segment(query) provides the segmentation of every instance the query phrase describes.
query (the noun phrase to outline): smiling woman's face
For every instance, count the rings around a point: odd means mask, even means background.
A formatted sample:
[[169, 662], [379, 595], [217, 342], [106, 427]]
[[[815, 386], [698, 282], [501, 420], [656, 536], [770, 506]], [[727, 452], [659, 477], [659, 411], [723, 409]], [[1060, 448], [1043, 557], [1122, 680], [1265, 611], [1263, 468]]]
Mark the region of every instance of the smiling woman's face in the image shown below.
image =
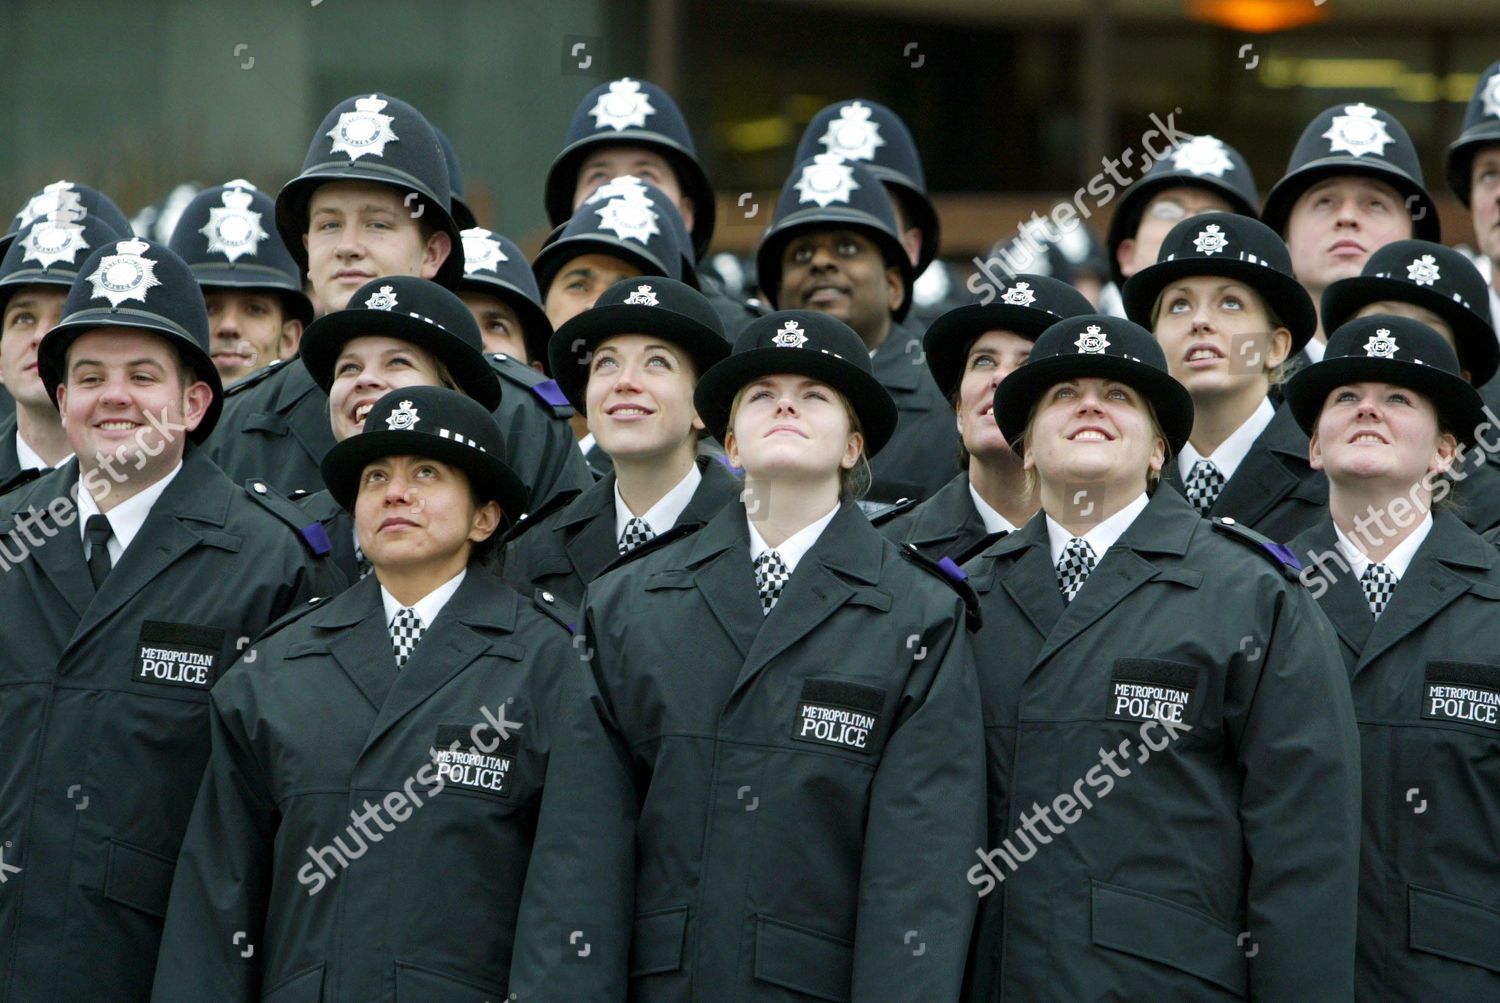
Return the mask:
[[1133, 497], [1146, 490], [1149, 472], [1159, 472], [1165, 460], [1166, 443], [1158, 434], [1146, 401], [1134, 388], [1117, 381], [1093, 376], [1056, 383], [1043, 394], [1026, 429], [1025, 468], [1035, 470], [1044, 490], [1050, 485], [1062, 490], [1071, 485], [1102, 491], [1101, 497]]
[[1361, 482], [1381, 481], [1403, 495], [1428, 472], [1445, 469], [1451, 462], [1456, 444], [1453, 436], [1440, 432], [1437, 413], [1428, 397], [1404, 387], [1378, 382], [1358, 382], [1334, 388], [1327, 397], [1310, 442], [1311, 467], [1324, 470], [1336, 486], [1352, 486]]
[[862, 436], [853, 432], [848, 407], [842, 395], [828, 385], [801, 375], [779, 374], [756, 380], [741, 390], [732, 414], [731, 426], [725, 440], [726, 455], [732, 464], [744, 469], [747, 477], [765, 480], [811, 481], [838, 481], [840, 470], [853, 468], [863, 447]]
[[373, 404], [388, 391], [407, 386], [444, 386], [440, 365], [435, 356], [413, 343], [383, 336], [361, 336], [346, 343], [334, 365], [334, 378], [329, 394], [332, 429], [337, 442], [361, 432], [365, 415]]

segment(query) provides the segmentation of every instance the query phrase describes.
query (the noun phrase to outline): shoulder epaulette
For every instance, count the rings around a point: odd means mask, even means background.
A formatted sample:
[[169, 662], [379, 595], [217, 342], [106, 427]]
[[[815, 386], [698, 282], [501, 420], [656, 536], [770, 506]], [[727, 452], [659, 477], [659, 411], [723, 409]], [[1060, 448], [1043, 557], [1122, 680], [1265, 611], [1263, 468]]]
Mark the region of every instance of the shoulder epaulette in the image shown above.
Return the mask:
[[533, 604], [537, 610], [561, 626], [571, 634], [576, 633], [579, 617], [578, 611], [548, 590], [537, 588], [533, 595]]
[[529, 512], [523, 513], [517, 518], [501, 539], [500, 545], [504, 546], [523, 535], [554, 513], [566, 507], [582, 492], [578, 488], [561, 489], [539, 507]]
[[655, 536], [626, 553], [617, 557], [602, 569], [598, 574], [601, 575], [624, 566], [666, 545], [690, 535], [702, 527], [703, 523], [698, 522], [679, 523], [668, 530]]
[[15, 475], [0, 484], [0, 497], [33, 481], [52, 471], [47, 468], [29, 468], [19, 472]]
[[287, 612], [267, 626], [256, 636], [250, 645], [250, 648], [280, 631], [314, 610], [321, 607], [325, 600], [323, 596], [314, 596], [305, 603]]
[[281, 360], [273, 360], [265, 367], [247, 376], [224, 389], [224, 397], [228, 397], [237, 395], [263, 382], [273, 375], [281, 373], [285, 370]]
[[919, 499], [904, 497], [894, 502], [869, 502], [861, 501], [860, 506], [873, 526], [880, 527], [890, 522], [898, 516], [910, 511], [919, 504]]
[[1210, 520], [1214, 529], [1254, 550], [1278, 568], [1287, 579], [1299, 580], [1303, 567], [1295, 552], [1285, 545], [1277, 542], [1241, 524], [1229, 517], [1218, 517]]
[[263, 480], [253, 478], [245, 482], [246, 491], [254, 501], [268, 512], [294, 530], [299, 538], [311, 553], [320, 558], [329, 556], [332, 551], [331, 542], [322, 523], [305, 512], [300, 506], [283, 496]]
[[967, 575], [950, 556], [935, 561], [909, 543], [899, 545], [900, 554], [911, 563], [944, 582], [962, 599], [967, 615], [966, 621], [969, 632], [977, 632], [982, 625], [981, 611], [978, 598], [967, 580]]
[[951, 556], [953, 561], [958, 565], [963, 565], [983, 553], [996, 543], [1010, 534], [1008, 530], [1001, 530], [985, 536], [965, 550]]
[[557, 417], [564, 418], [573, 417], [575, 411], [555, 380], [509, 356], [502, 353], [487, 353], [486, 357], [497, 374], [513, 383], [526, 389], [545, 404]]

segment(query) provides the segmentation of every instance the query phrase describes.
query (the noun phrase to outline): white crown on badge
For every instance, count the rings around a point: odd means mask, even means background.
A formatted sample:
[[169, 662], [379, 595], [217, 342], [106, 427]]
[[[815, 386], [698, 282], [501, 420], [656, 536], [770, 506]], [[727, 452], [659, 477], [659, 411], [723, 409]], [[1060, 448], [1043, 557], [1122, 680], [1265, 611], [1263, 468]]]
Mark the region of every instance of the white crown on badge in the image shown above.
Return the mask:
[[642, 284], [622, 302], [627, 305], [634, 305], [655, 306], [659, 305], [659, 300], [649, 284]]
[[469, 275], [476, 271], [496, 272], [499, 264], [509, 260], [490, 230], [476, 227], [461, 231], [464, 260], [464, 274]]
[[596, 211], [600, 218], [599, 229], [612, 231], [621, 239], [632, 239], [644, 244], [649, 244], [649, 238], [661, 232], [657, 224], [657, 214], [651, 209], [651, 203], [627, 198], [616, 197], [609, 200], [603, 208]]
[[385, 418], [388, 430], [396, 431], [401, 430], [411, 430], [418, 422], [419, 418], [417, 410], [413, 407], [411, 400], [404, 400]]
[[232, 263], [245, 255], [256, 256], [260, 241], [269, 238], [262, 225], [262, 214], [251, 209], [254, 186], [243, 180], [231, 181], [222, 194], [220, 207], [210, 207], [208, 222], [198, 231], [208, 239], [207, 253], [222, 253]]
[[90, 246], [84, 238], [84, 227], [76, 221], [72, 212], [63, 210], [50, 213], [46, 219], [37, 221], [26, 230], [22, 243], [24, 250], [22, 261], [33, 260], [44, 270], [59, 262], [65, 262], [70, 265], [76, 264], [78, 252], [87, 250]]
[[1380, 328], [1367, 341], [1364, 347], [1367, 357], [1387, 359], [1394, 359], [1398, 350], [1397, 344], [1389, 329]]
[[589, 113], [596, 121], [595, 130], [601, 130], [607, 127], [619, 131], [632, 127], [645, 127], [647, 118], [657, 110], [650, 104], [649, 95], [641, 92], [639, 82], [627, 77], [610, 83], [606, 92], [602, 93]]
[[1233, 170], [1233, 164], [1222, 141], [1210, 134], [1194, 137], [1176, 148], [1171, 155], [1174, 169], [1188, 171], [1196, 176], [1211, 175], [1222, 178], [1227, 170]]
[[822, 208], [834, 202], [849, 203], [851, 192], [861, 187], [854, 178], [852, 167], [837, 153], [815, 154], [812, 164], [803, 166], [801, 177], [793, 187], [800, 193], [799, 203], [815, 202]]
[[335, 126], [325, 134], [334, 140], [329, 154], [346, 153], [352, 162], [364, 155], [383, 156], [386, 144], [400, 140], [392, 130], [393, 117], [382, 113], [388, 102], [373, 94], [355, 101], [355, 110], [341, 113]]
[[1028, 282], [1018, 282], [1006, 290], [1002, 297], [1002, 302], [1009, 305], [1028, 307], [1037, 299]]
[[116, 243], [114, 254], [104, 255], [96, 270], [88, 279], [93, 288], [93, 298], [107, 298], [113, 308], [125, 301], [133, 299], [145, 303], [148, 290], [161, 284], [154, 274], [154, 261], [143, 256], [150, 245], [137, 238]]
[[1195, 249], [1202, 255], [1209, 256], [1224, 249], [1228, 243], [1227, 237], [1223, 234], [1219, 225], [1210, 223], [1206, 228], [1197, 235], [1193, 242]]
[[1078, 337], [1075, 344], [1080, 354], [1104, 354], [1110, 343], [1106, 335], [1099, 326], [1090, 324]]
[[885, 145], [885, 141], [880, 135], [878, 122], [871, 121], [871, 110], [861, 102], [855, 101], [840, 108], [838, 119], [830, 120], [826, 131], [819, 141], [829, 153], [837, 154], [852, 160], [872, 160], [878, 147]]
[[790, 319], [786, 324], [780, 327], [772, 339], [773, 344], [779, 347], [794, 348], [800, 348], [804, 346], [808, 339], [806, 334], [802, 331], [798, 322]]
[[1371, 153], [1377, 156], [1384, 156], [1384, 147], [1394, 141], [1383, 121], [1378, 118], [1376, 109], [1363, 103], [1345, 106], [1345, 114], [1334, 117], [1329, 129], [1321, 136], [1330, 140], [1330, 153], [1347, 152], [1356, 157]]
[[1500, 72], [1496, 72], [1488, 79], [1481, 97], [1483, 105], [1484, 113], [1500, 118]]
[[87, 210], [82, 204], [80, 194], [74, 190], [74, 183], [66, 180], [59, 180], [44, 187], [42, 192], [30, 198], [16, 215], [18, 222], [17, 229], [23, 229], [36, 221], [59, 211], [68, 211], [74, 214], [74, 221], [79, 222], [86, 216]]
[[1420, 286], [1430, 286], [1441, 279], [1440, 269], [1433, 255], [1425, 254], [1414, 260], [1407, 266], [1408, 280]]
[[364, 303], [364, 308], [386, 311], [394, 309], [397, 305], [397, 297], [393, 287], [389, 285], [382, 285], [377, 292], [371, 294]]

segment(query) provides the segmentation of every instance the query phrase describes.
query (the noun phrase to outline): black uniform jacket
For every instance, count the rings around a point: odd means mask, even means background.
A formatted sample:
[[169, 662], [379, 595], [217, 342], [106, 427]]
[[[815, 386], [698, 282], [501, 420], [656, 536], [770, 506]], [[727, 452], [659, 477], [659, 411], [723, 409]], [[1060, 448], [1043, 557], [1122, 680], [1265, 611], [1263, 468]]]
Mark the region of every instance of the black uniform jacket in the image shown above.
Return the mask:
[[853, 502], [845, 502], [797, 567], [774, 609], [764, 617], [754, 581], [745, 506], [732, 502], [695, 534], [661, 546], [600, 576], [588, 587], [585, 634], [600, 688], [630, 754], [640, 798], [630, 999], [639, 1003], [789, 1003], [793, 1001], [943, 1001], [957, 998], [976, 903], [962, 873], [983, 831], [982, 737], [963, 603], [949, 586], [882, 539]]
[[[179, 470], [96, 595], [85, 563], [76, 509], [68, 495], [79, 479], [76, 459], [0, 500], [0, 547], [7, 566], [0, 574], [0, 822], [5, 865], [19, 867], [0, 887], [0, 1001], [143, 1000], [148, 995], [175, 858], [209, 750], [208, 689], [269, 622], [343, 582], [283, 523], [191, 446]], [[48, 513], [34, 523], [25, 515], [31, 505]], [[41, 544], [26, 546], [27, 532]]]
[[[398, 672], [375, 575], [258, 641], [212, 693], [213, 751], [178, 863], [153, 998], [180, 1003], [207, 1001], [570, 1001], [622, 999], [629, 910], [631, 801], [583, 800], [584, 776], [623, 770], [623, 753], [608, 747], [584, 666], [564, 630], [491, 575], [473, 566]], [[590, 896], [568, 899], [561, 879], [589, 884]]]
[[17, 418], [13, 406], [11, 410], [0, 418], [0, 486], [4, 484], [21, 472], [20, 463], [16, 448]]
[[961, 442], [957, 430], [954, 409], [939, 390], [925, 362], [920, 332], [910, 318], [892, 326], [888, 337], [871, 359], [874, 375], [891, 394], [898, 409], [898, 425], [891, 439], [871, 462], [873, 477], [870, 498], [882, 501], [895, 501], [904, 497], [924, 500], [937, 492], [961, 470]]
[[965, 566], [982, 607], [984, 626], [975, 639], [989, 758], [990, 848], [969, 873], [983, 899], [968, 1000], [979, 1001], [1173, 1000], [1329, 1001], [1351, 999], [1358, 847], [1359, 775], [1357, 734], [1336, 638], [1311, 596], [1264, 553], [1218, 530], [1173, 491], [1159, 491], [1105, 555], [1069, 605], [1061, 599], [1043, 512]]
[[1333, 558], [1314, 564], [1317, 554], [1338, 554], [1330, 517], [1298, 537], [1292, 545], [1309, 569], [1310, 589], [1337, 630], [1360, 731], [1364, 787], [1356, 998], [1411, 1001], [1500, 999], [1500, 729], [1500, 554], [1450, 513], [1439, 513], [1378, 621], [1372, 617], [1360, 583]]
[[971, 495], [969, 478], [966, 472], [959, 474], [934, 495], [914, 507], [873, 522], [885, 537], [897, 543], [910, 543], [935, 561], [947, 556], [960, 563], [990, 535]]

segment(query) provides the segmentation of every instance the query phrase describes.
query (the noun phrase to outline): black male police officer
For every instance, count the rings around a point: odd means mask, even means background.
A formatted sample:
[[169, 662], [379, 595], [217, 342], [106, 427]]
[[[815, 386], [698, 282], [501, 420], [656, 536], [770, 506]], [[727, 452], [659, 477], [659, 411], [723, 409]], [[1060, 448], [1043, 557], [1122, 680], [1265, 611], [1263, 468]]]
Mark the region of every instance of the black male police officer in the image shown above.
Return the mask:
[[64, 319], [42, 340], [41, 374], [57, 403], [77, 458], [2, 500], [0, 538], [8, 570], [0, 576], [0, 604], [8, 621], [0, 637], [0, 733], [7, 735], [0, 799], [7, 879], [0, 892], [0, 1000], [13, 1001], [80, 999], [144, 1000], [148, 995], [174, 861], [208, 752], [208, 691], [242, 648], [280, 615], [343, 584], [321, 558], [326, 542], [288, 502], [232, 484], [200, 449], [221, 409], [222, 386], [208, 354], [207, 317], [201, 294], [187, 265], [161, 245], [134, 239], [104, 243], [85, 260], [67, 299]]

